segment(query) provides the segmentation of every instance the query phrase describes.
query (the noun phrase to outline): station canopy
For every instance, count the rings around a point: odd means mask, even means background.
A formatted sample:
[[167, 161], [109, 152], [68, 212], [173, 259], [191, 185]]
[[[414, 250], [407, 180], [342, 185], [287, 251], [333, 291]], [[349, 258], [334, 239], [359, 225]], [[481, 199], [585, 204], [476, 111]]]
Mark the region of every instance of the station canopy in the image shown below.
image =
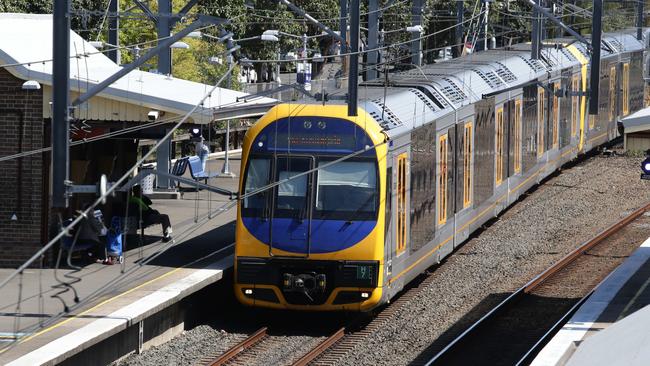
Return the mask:
[[[183, 115], [190, 111], [213, 86], [145, 71], [134, 70], [106, 88], [81, 106], [75, 112], [75, 117], [91, 120], [141, 122], [149, 120], [147, 116], [150, 111], [163, 112], [160, 117], [170, 118]], [[53, 19], [51, 14], [28, 14], [0, 13], [0, 66], [19, 79], [38, 81], [43, 87], [43, 118], [51, 118], [52, 81]], [[81, 93], [119, 71], [121, 67], [115, 63], [72, 30], [70, 36], [70, 99], [71, 103]], [[250, 97], [243, 101], [239, 101], [249, 94], [223, 88], [217, 88], [200, 108], [193, 113], [189, 122], [200, 123], [209, 123], [218, 111], [231, 111], [228, 118], [241, 118], [259, 116], [278, 102], [274, 98]]]
[[650, 130], [650, 107], [646, 107], [626, 117], [621, 120], [622, 124], [623, 124], [625, 133], [630, 133], [643, 131]]

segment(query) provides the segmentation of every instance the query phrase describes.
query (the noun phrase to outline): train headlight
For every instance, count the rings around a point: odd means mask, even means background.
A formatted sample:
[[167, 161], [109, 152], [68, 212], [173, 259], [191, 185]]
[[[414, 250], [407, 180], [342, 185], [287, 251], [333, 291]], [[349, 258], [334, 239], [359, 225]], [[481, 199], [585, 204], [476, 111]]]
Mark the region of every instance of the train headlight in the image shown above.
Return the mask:
[[245, 295], [249, 295], [249, 296], [253, 294], [253, 290], [251, 289], [245, 289], [244, 292]]
[[361, 297], [365, 299], [369, 298], [370, 294], [369, 292], [362, 292], [361, 295]]
[[646, 151], [646, 157], [641, 164], [641, 169], [643, 172], [643, 174], [641, 174], [641, 179], [643, 179], [650, 180], [650, 150]]
[[642, 169], [645, 174], [650, 174], [650, 158], [646, 158], [648, 159], [645, 159], [642, 165]]

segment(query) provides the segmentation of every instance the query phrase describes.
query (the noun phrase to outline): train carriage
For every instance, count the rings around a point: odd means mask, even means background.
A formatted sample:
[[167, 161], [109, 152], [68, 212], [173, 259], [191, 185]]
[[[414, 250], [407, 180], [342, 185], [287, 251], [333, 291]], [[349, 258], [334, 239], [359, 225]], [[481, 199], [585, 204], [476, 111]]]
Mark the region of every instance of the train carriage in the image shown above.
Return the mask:
[[519, 196], [568, 161], [618, 136], [617, 120], [643, 107], [644, 82], [641, 78], [645, 48], [630, 32], [602, 37], [609, 50], [602, 53], [598, 116], [590, 119], [587, 113], [588, 56], [584, 47], [567, 39], [547, 41], [539, 60], [530, 59], [530, 45], [518, 45], [502, 50], [493, 50], [390, 75], [388, 84], [382, 79], [365, 83], [357, 117], [348, 117], [346, 105], [286, 104], [274, 107], [249, 130], [244, 141], [236, 233], [235, 290], [238, 300], [247, 305], [290, 309], [367, 311], [389, 300], [423, 270], [447, 256], [483, 224], [514, 202]]

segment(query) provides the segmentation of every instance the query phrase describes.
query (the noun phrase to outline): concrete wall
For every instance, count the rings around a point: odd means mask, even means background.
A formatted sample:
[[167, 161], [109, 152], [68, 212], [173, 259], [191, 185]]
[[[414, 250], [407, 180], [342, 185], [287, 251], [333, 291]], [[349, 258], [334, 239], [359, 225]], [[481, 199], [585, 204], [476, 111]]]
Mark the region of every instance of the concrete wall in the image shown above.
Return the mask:
[[630, 133], [625, 135], [625, 150], [632, 152], [644, 152], [650, 148], [650, 132], [638, 132], [634, 133]]
[[[33, 255], [42, 245], [42, 224], [44, 220], [43, 211], [44, 166], [42, 153], [27, 157], [0, 162], [0, 267], [18, 266]], [[0, 67], [0, 157], [1, 157], [44, 147], [44, 126], [42, 114], [42, 90], [22, 90], [23, 80], [18, 79]], [[11, 220], [14, 214], [18, 220]]]

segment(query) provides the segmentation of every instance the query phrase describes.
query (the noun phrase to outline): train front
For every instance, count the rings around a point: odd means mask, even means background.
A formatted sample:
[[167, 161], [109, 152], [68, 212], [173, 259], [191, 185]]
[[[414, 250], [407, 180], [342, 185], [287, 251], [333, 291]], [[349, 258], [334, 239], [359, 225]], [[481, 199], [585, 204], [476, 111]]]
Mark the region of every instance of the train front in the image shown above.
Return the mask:
[[239, 301], [247, 305], [284, 309], [368, 311], [382, 302], [382, 284], [384, 256], [384, 225], [386, 153], [385, 137], [379, 125], [365, 111], [359, 110], [359, 117], [347, 117], [347, 106], [279, 105], [272, 109], [247, 132], [243, 146], [236, 235], [235, 264], [235, 292]]

